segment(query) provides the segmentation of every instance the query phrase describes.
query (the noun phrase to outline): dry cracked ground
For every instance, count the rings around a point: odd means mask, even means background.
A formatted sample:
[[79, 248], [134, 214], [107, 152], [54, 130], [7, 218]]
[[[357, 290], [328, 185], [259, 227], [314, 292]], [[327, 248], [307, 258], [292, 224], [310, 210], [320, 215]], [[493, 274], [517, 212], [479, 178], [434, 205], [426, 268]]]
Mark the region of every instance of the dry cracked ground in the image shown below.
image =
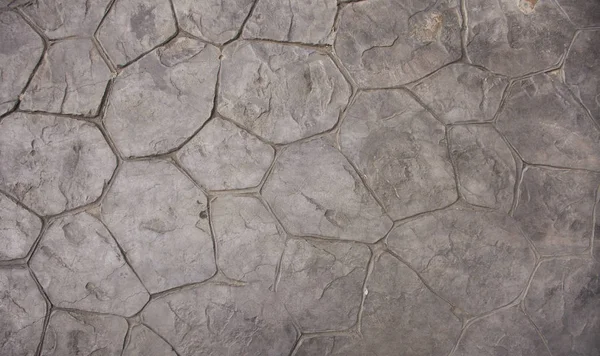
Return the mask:
[[449, 356], [600, 356], [600, 0], [0, 0], [0, 355], [5, 356]]

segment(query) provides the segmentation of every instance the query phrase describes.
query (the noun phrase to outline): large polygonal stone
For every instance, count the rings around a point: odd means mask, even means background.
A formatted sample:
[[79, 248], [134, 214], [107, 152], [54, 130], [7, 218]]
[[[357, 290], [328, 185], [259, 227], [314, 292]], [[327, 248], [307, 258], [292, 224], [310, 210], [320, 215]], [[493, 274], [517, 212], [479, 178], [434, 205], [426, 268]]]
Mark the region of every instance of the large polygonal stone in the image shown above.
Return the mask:
[[600, 24], [600, 2], [596, 1], [582, 0], [557, 0], [558, 3], [573, 23], [578, 27], [599, 26]]
[[117, 160], [102, 134], [94, 124], [68, 118], [45, 115], [17, 113], [4, 118], [0, 123], [0, 187], [37, 213], [43, 215], [52, 215], [90, 203], [99, 198], [105, 185], [111, 177], [116, 167]]
[[24, 94], [21, 100], [20, 109], [26, 110], [89, 116], [97, 116], [111, 73], [92, 41], [85, 39], [69, 39], [53, 43]]
[[467, 50], [469, 57], [475, 64], [480, 65], [494, 72], [514, 77], [549, 68], [557, 63], [568, 47], [574, 31], [573, 26], [554, 1], [540, 0], [500, 0], [496, 1], [482, 0], [469, 0], [468, 7], [468, 35]]
[[593, 121], [585, 110], [572, 96], [566, 86], [550, 75], [541, 74], [515, 83], [499, 116], [496, 127], [508, 140], [528, 163], [553, 165], [561, 167], [578, 168], [600, 170], [600, 129]]
[[122, 356], [177, 356], [170, 345], [160, 337], [144, 325], [136, 325], [132, 327], [129, 340], [124, 349]]
[[295, 235], [312, 235], [367, 242], [374, 242], [382, 238], [392, 226], [392, 222], [366, 188], [352, 166], [343, 155], [330, 144], [321, 139], [289, 146], [276, 161], [273, 172], [263, 188], [263, 194], [287, 231]]
[[213, 106], [219, 62], [219, 50], [213, 46], [188, 37], [178, 37], [166, 45], [157, 49], [123, 70], [115, 80], [111, 93], [105, 118], [105, 124], [119, 150], [126, 156], [144, 156], [164, 153], [175, 149], [197, 131], [210, 116]]
[[340, 146], [351, 162], [357, 165], [367, 184], [381, 201], [393, 219], [399, 219], [449, 205], [457, 199], [456, 186], [453, 169], [448, 156], [444, 126], [403, 90], [378, 90], [360, 93], [348, 111], [340, 131]]
[[305, 241], [300, 239], [292, 239], [287, 242], [281, 265], [280, 280], [277, 286], [277, 292], [282, 298], [287, 309], [301, 327], [303, 332], [332, 330], [349, 328], [357, 322], [363, 292], [362, 290], [370, 254], [369, 248], [363, 245], [354, 243]]
[[149, 295], [137, 277], [127, 264], [117, 245], [108, 231], [100, 221], [85, 212], [72, 216], [67, 216], [56, 221], [52, 225], [45, 233], [30, 263], [31, 267], [54, 306], [129, 316], [139, 311], [149, 299]]
[[169, 0], [117, 0], [111, 7], [106, 17], [98, 28], [97, 38], [109, 56], [113, 63], [119, 66], [124, 66], [167, 40], [176, 33], [177, 29], [174, 15]]
[[39, 217], [14, 202], [4, 194], [0, 193], [0, 261], [22, 258], [26, 256], [41, 230], [42, 226], [42, 222]]
[[25, 87], [43, 52], [44, 46], [43, 40], [36, 33], [17, 13], [10, 11], [0, 12], [0, 74], [1, 78], [0, 83], [0, 116], [12, 109], [16, 105], [19, 96]]
[[207, 215], [207, 202], [203, 193], [171, 163], [164, 161], [140, 161], [124, 163], [105, 199], [101, 209], [103, 220], [114, 234], [116, 239], [122, 247], [129, 261], [148, 290], [153, 293], [190, 283], [200, 282], [212, 276], [216, 270], [213, 247]]
[[41, 338], [46, 310], [46, 303], [26, 268], [0, 268], [0, 354], [4, 356], [34, 356]]
[[326, 55], [315, 50], [302, 47], [265, 42], [240, 41], [224, 48], [219, 93], [218, 113], [233, 120], [257, 135], [276, 143], [287, 143], [331, 129], [337, 122], [341, 112], [347, 104], [351, 91], [350, 87], [331, 59]]
[[388, 237], [388, 246], [415, 269], [434, 291], [468, 315], [478, 315], [507, 304], [516, 298], [524, 288], [535, 264], [535, 257], [526, 239], [520, 232], [515, 221], [507, 215], [487, 210], [453, 206], [443, 210], [427, 214], [394, 228]]
[[459, 1], [453, 0], [434, 1], [382, 0], [352, 2], [340, 10], [337, 37], [335, 43], [335, 49], [342, 62], [361, 87], [386, 87], [403, 84], [416, 80], [461, 57], [461, 39], [460, 34], [462, 21], [459, 10]]
[[219, 118], [215, 118], [211, 121], [188, 143], [177, 153], [177, 157], [183, 166], [200, 185], [210, 190], [220, 190], [248, 188], [258, 186], [272, 162], [275, 153], [273, 148], [262, 142], [257, 138], [229, 122]]

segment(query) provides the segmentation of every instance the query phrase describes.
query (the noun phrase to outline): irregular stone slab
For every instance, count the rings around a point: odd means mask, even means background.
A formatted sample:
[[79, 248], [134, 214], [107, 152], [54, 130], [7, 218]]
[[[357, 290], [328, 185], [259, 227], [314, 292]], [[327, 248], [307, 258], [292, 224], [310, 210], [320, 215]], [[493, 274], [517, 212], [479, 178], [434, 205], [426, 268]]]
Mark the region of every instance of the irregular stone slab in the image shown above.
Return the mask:
[[[578, 34], [572, 46], [564, 65], [565, 81], [588, 109], [599, 125], [600, 123], [600, 100], [598, 99], [600, 95], [600, 30], [594, 31], [583, 31]], [[597, 13], [600, 17], [600, 3], [596, 3], [598, 7]]]
[[167, 40], [177, 32], [176, 24], [169, 0], [117, 0], [111, 7], [108, 14], [99, 27], [97, 33], [98, 39], [114, 64], [124, 66]]
[[100, 315], [75, 312], [68, 312], [59, 310], [52, 313], [45, 335], [41, 356], [83, 355], [120, 356], [123, 344], [128, 327], [127, 322], [124, 318], [110, 315]]
[[122, 356], [136, 356], [140, 355], [149, 356], [177, 356], [171, 347], [161, 338], [145, 326], [143, 325], [134, 325], [130, 333], [130, 339], [123, 352]]
[[0, 0], [0, 8], [6, 7], [7, 8], [14, 8], [28, 4], [31, 0]]
[[514, 77], [519, 76], [549, 68], [557, 63], [568, 47], [575, 29], [554, 1], [522, 0], [501, 0], [497, 1], [477, 0], [471, 0], [467, 9], [468, 17], [468, 33], [467, 52], [473, 63], [480, 65], [494, 72]]
[[111, 73], [92, 41], [85, 39], [71, 39], [53, 43], [24, 94], [21, 100], [20, 108], [24, 110], [38, 111], [89, 116], [97, 116]]
[[589, 172], [551, 169], [534, 167], [528, 167], [523, 174], [523, 180], [520, 186], [520, 190], [518, 204], [513, 214], [514, 218], [521, 223], [521, 227], [530, 238], [541, 255], [574, 254], [584, 252], [590, 245], [590, 239], [593, 229], [593, 209], [595, 202], [595, 193], [600, 183], [600, 174], [594, 174]]
[[401, 1], [387, 0], [361, 1], [349, 4], [340, 10], [337, 35], [335, 43], [335, 50], [342, 62], [361, 87], [386, 87], [403, 84], [416, 80], [461, 57], [461, 45], [460, 32], [462, 20], [459, 11], [459, 2], [454, 0]]
[[360, 178], [353, 168], [340, 152], [323, 140], [321, 139], [289, 146], [276, 161], [273, 172], [263, 188], [263, 194], [288, 232], [297, 235], [313, 235], [365, 242], [375, 242], [383, 237], [392, 226], [392, 222], [362, 183]]
[[566, 13], [572, 22], [579, 27], [583, 27], [600, 26], [600, 5], [597, 1], [577, 0], [557, 0], [561, 7]]
[[467, 64], [457, 63], [443, 68], [419, 82], [409, 86], [410, 90], [416, 94], [428, 108], [432, 110], [436, 116], [445, 123], [467, 122], [474, 121], [491, 121], [499, 107], [502, 96], [508, 84], [508, 80], [506, 78]]
[[279, 228], [275, 219], [257, 198], [247, 196], [243, 197], [223, 196], [215, 199], [211, 204], [211, 220], [214, 231], [218, 254], [218, 264], [222, 272], [229, 277], [240, 281], [265, 283], [270, 289], [275, 281], [278, 265], [285, 246], [285, 235]]
[[252, 7], [254, 0], [173, 0], [173, 3], [180, 28], [188, 33], [216, 44], [222, 44], [236, 37], [240, 30]]
[[529, 163], [550, 165], [573, 168], [600, 170], [600, 130], [577, 101], [572, 96], [566, 87], [555, 78], [548, 75], [538, 75], [515, 83], [499, 116], [496, 127], [507, 138], [520, 154], [523, 159]]
[[493, 208], [507, 212], [510, 210], [513, 202], [515, 185], [517, 164], [510, 150], [502, 138], [492, 126], [484, 125], [462, 125], [449, 128], [450, 153], [456, 165], [459, 191], [466, 201], [472, 204]]
[[248, 38], [268, 39], [281, 41], [317, 44], [333, 44], [333, 27], [338, 5], [335, 0], [290, 1], [286, 3], [278, 0], [270, 0], [268, 1], [259, 1], [244, 28], [243, 37]]
[[53, 215], [91, 203], [100, 197], [105, 185], [111, 177], [116, 167], [116, 158], [103, 136], [96, 126], [90, 123], [62, 117], [46, 115], [16, 113], [2, 119], [0, 125], [0, 187], [40, 215]]
[[283, 307], [271, 293], [249, 287], [233, 287], [222, 285], [207, 284], [193, 289], [184, 289], [153, 300], [144, 310], [142, 314], [143, 321], [167, 340], [181, 356], [209, 355], [281, 356], [289, 354], [298, 336], [290, 318]]
[[593, 355], [600, 353], [600, 344], [598, 338], [600, 330], [600, 264], [594, 261], [574, 259], [569, 260], [555, 259], [542, 262], [535, 274], [525, 300], [525, 309], [546, 339], [552, 355]]
[[0, 115], [12, 110], [17, 103], [18, 98], [25, 87], [28, 80], [40, 59], [44, 50], [44, 44], [41, 38], [17, 13], [10, 11], [0, 12], [0, 68], [2, 68], [2, 80], [0, 80]]
[[25, 257], [38, 237], [42, 227], [42, 223], [41, 219], [29, 211], [18, 205], [5, 195], [0, 192], [0, 260], [11, 260]]
[[210, 190], [220, 190], [248, 188], [258, 186], [273, 160], [275, 152], [273, 148], [231, 123], [216, 117], [211, 121], [187, 144], [177, 153], [177, 157], [183, 166], [199, 184]]
[[415, 269], [431, 288], [450, 303], [469, 315], [478, 315], [507, 304], [516, 298], [525, 286], [535, 264], [535, 257], [525, 237], [521, 234], [516, 222], [505, 214], [487, 210], [453, 206], [447, 209], [427, 214], [399, 226], [392, 230], [388, 238], [388, 246]]
[[224, 49], [219, 92], [220, 99], [218, 109], [219, 113], [233, 120], [257, 135], [276, 143], [287, 143], [329, 130], [337, 123], [339, 115], [346, 105], [351, 93], [350, 87], [331, 59], [327, 55], [308, 48], [265, 42], [238, 41]]
[[287, 242], [281, 265], [280, 280], [277, 286], [277, 293], [282, 296], [287, 309], [298, 323], [304, 332], [348, 329], [356, 323], [362, 298], [364, 281], [371, 252], [367, 246], [351, 243], [317, 242], [294, 239]]
[[54, 306], [98, 312], [116, 314], [130, 316], [138, 312], [149, 299], [149, 295], [134, 273], [127, 264], [117, 245], [108, 231], [100, 221], [85, 212], [58, 219], [45, 233], [30, 263], [31, 267]]
[[127, 157], [161, 154], [177, 148], [197, 131], [210, 116], [213, 106], [219, 62], [219, 50], [215, 47], [188, 37], [178, 37], [164, 46], [157, 49], [123, 70], [116, 79], [112, 89], [105, 118], [105, 124], [119, 150]]
[[399, 219], [448, 205], [457, 200], [456, 184], [445, 141], [445, 127], [405, 92], [401, 90], [379, 90], [360, 93], [348, 110], [340, 132], [340, 144], [342, 151], [357, 167], [365, 179], [367, 185], [373, 189], [393, 219]]
[[318, 336], [308, 339], [302, 340], [292, 356], [313, 356], [317, 355], [336, 356], [360, 356], [369, 355], [377, 350], [369, 349], [368, 345], [359, 338], [346, 337], [340, 336]]
[[12, 269], [0, 268], [0, 331], [0, 354], [8, 356], [34, 356], [38, 345], [41, 341], [41, 338], [46, 310], [46, 303], [26, 268], [18, 268]]
[[203, 193], [173, 165], [164, 161], [139, 161], [124, 163], [111, 188], [106, 196], [101, 209], [103, 220], [115, 236], [141, 280], [151, 293], [155, 293], [189, 283], [200, 282], [212, 276], [216, 270], [213, 247], [207, 215], [207, 201]]

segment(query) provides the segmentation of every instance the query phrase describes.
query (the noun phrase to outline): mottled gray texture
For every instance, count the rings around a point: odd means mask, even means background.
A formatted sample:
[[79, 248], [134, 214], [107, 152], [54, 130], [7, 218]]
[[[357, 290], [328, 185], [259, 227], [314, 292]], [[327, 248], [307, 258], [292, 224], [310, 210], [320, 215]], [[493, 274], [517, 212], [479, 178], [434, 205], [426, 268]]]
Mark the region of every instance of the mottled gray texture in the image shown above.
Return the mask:
[[144, 325], [134, 325], [130, 332], [130, 338], [125, 347], [122, 356], [177, 356], [169, 344]]
[[28, 253], [41, 230], [42, 226], [42, 222], [40, 218], [26, 209], [14, 202], [4, 194], [0, 193], [0, 260], [5, 261], [25, 257]]
[[578, 27], [583, 27], [600, 26], [600, 2], [592, 0], [556, 0], [561, 7], [566, 13], [571, 21]]
[[[369, 348], [369, 345], [358, 337], [318, 336], [302, 340], [296, 350], [293, 356], [313, 356], [317, 355], [332, 356], [358, 356], [369, 355], [369, 352], [373, 352], [375, 350]], [[381, 356], [389, 354], [381, 354]]]
[[360, 93], [348, 110], [339, 135], [340, 146], [351, 162], [357, 165], [359, 172], [363, 175], [368, 186], [372, 188], [393, 219], [399, 219], [449, 205], [457, 199], [456, 185], [446, 143], [444, 126], [403, 90], [378, 90]]
[[233, 120], [257, 135], [276, 143], [287, 143], [331, 129], [336, 123], [350, 96], [350, 87], [331, 59], [325, 53], [303, 47], [264, 42], [240, 41], [226, 47], [223, 52], [218, 110], [220, 114]]

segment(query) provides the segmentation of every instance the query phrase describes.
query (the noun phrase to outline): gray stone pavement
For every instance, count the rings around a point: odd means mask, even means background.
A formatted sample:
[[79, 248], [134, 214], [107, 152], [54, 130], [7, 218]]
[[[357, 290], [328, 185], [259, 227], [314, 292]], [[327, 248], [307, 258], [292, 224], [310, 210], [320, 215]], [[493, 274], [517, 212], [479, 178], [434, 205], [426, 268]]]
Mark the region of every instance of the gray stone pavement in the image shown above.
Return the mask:
[[0, 0], [0, 356], [600, 356], [600, 0]]

